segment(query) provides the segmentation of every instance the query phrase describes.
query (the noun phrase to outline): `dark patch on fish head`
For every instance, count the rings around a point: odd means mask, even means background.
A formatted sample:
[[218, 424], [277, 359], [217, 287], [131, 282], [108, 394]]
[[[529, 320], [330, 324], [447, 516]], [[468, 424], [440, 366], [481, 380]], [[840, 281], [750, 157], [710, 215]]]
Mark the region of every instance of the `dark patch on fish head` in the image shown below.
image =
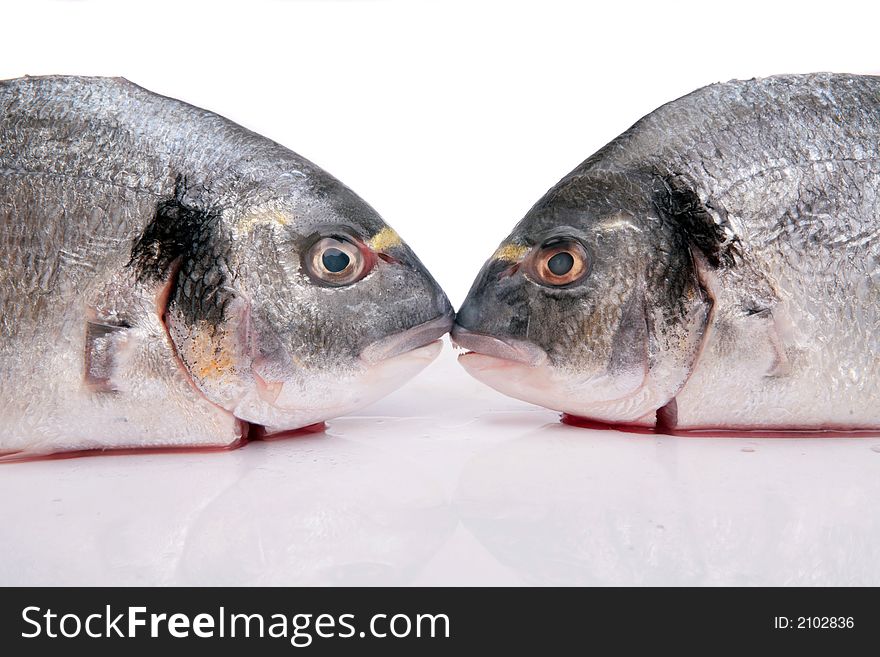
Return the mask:
[[[559, 383], [560, 394], [580, 397], [576, 400], [560, 400], [557, 408], [567, 411], [566, 403], [588, 404], [592, 396], [607, 401], [617, 394], [623, 397], [640, 393], [652, 371], [669, 360], [664, 353], [677, 348], [671, 343], [680, 338], [690, 345], [698, 343], [707, 311], [705, 295], [700, 290], [688, 244], [682, 234], [657, 217], [650, 186], [643, 179], [613, 174], [565, 180], [536, 204], [484, 266], [458, 313], [453, 338], [465, 348], [487, 344], [475, 335], [491, 336], [528, 354], [544, 353], [532, 363], [551, 370], [550, 378]], [[550, 258], [561, 249], [586, 260], [583, 272], [572, 281], [548, 271], [553, 263], [557, 272], [564, 272], [571, 262], [568, 255], [551, 264]], [[638, 409], [642, 414], [655, 409]]]
[[695, 184], [683, 175], [655, 172], [651, 177], [652, 201], [659, 216], [684, 237], [690, 247], [699, 251], [711, 267], [734, 266], [741, 255], [739, 241], [729, 222], [725, 208], [719, 204], [715, 204], [709, 199], [703, 200], [697, 190]]
[[152, 220], [134, 242], [128, 267], [133, 270], [137, 279], [142, 282], [171, 283], [168, 300], [169, 305], [190, 325], [202, 320], [216, 326], [223, 321], [225, 308], [231, 300], [231, 291], [227, 285], [230, 274], [228, 261], [230, 239], [221, 226], [221, 209], [207, 207], [187, 198], [190, 189], [182, 176], [177, 178], [174, 196], [159, 202]]
[[231, 266], [234, 255], [234, 240], [223, 220], [223, 209], [204, 201], [209, 196], [203, 188], [189, 184], [183, 176], [178, 176], [173, 196], [159, 202], [152, 220], [133, 243], [128, 267], [140, 283], [158, 285], [157, 310], [161, 315], [176, 354], [191, 380], [210, 400], [227, 408], [239, 393], [241, 373], [247, 369], [246, 359], [249, 306], [235, 286], [236, 275]]

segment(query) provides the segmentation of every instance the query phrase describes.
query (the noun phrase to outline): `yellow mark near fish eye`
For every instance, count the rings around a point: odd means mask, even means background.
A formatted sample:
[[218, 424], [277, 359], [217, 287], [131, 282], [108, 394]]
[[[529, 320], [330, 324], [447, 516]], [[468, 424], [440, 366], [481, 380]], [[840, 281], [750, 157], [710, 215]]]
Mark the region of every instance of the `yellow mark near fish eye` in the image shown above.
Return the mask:
[[391, 228], [386, 226], [367, 241], [367, 245], [374, 251], [381, 252], [400, 245], [402, 241], [398, 234]]
[[530, 250], [530, 247], [524, 245], [514, 244], [502, 244], [495, 252], [492, 257], [494, 259], [513, 262], [519, 262], [525, 257]]
[[263, 211], [257, 213], [244, 216], [237, 222], [237, 228], [242, 232], [248, 232], [256, 225], [264, 224], [285, 226], [288, 222], [288, 217], [284, 214], [278, 211]]

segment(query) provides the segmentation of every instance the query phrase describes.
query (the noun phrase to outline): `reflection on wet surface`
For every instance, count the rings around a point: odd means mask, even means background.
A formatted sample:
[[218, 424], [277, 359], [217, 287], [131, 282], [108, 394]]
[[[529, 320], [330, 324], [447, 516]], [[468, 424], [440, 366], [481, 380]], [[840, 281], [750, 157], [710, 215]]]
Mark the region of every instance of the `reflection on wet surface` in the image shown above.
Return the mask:
[[626, 436], [601, 432], [585, 436], [579, 429], [550, 424], [478, 455], [465, 467], [454, 497], [458, 517], [496, 558], [532, 584], [876, 584], [880, 579], [876, 564], [880, 555], [880, 518], [870, 510], [880, 491], [879, 464], [863, 439], [760, 440]]
[[880, 438], [832, 439], [689, 438], [593, 431], [559, 424], [555, 414], [502, 397], [465, 376], [448, 353], [409, 385], [360, 415], [329, 422], [326, 432], [214, 454], [155, 454], [0, 465], [0, 521], [3, 533], [0, 584], [880, 584], [880, 519], [874, 510], [880, 495]]

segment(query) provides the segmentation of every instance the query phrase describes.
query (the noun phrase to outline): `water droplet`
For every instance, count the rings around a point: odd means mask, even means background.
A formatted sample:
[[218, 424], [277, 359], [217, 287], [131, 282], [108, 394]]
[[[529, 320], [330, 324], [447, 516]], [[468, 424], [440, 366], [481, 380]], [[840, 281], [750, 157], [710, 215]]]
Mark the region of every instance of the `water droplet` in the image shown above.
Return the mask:
[[880, 453], [880, 445], [875, 445], [871, 447], [871, 450], [875, 452]]
[[751, 447], [745, 447], [740, 450], [741, 452], [750, 453], [751, 453], [755, 452], [755, 449]]

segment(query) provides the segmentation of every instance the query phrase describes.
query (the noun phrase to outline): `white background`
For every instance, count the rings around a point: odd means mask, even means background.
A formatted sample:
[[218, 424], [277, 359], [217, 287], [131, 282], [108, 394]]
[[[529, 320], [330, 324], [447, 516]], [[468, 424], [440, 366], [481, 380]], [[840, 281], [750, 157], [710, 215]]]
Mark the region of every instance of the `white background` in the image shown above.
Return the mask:
[[[880, 584], [880, 439], [688, 439], [593, 432], [560, 426], [554, 414], [498, 395], [467, 378], [449, 351], [411, 384], [357, 416], [331, 421], [326, 434], [277, 443], [253, 444], [232, 454], [100, 457], [0, 467], [0, 583], [170, 583], [677, 584]], [[218, 112], [296, 150], [334, 174], [371, 203], [420, 255], [457, 307], [485, 258], [544, 191], [586, 157], [656, 106], [715, 80], [823, 70], [880, 74], [877, 33], [880, 15], [875, 3], [742, 2], [598, 2], [316, 1], [178, 2], [1, 2], [0, 78], [56, 73], [121, 75], [148, 88]]]

